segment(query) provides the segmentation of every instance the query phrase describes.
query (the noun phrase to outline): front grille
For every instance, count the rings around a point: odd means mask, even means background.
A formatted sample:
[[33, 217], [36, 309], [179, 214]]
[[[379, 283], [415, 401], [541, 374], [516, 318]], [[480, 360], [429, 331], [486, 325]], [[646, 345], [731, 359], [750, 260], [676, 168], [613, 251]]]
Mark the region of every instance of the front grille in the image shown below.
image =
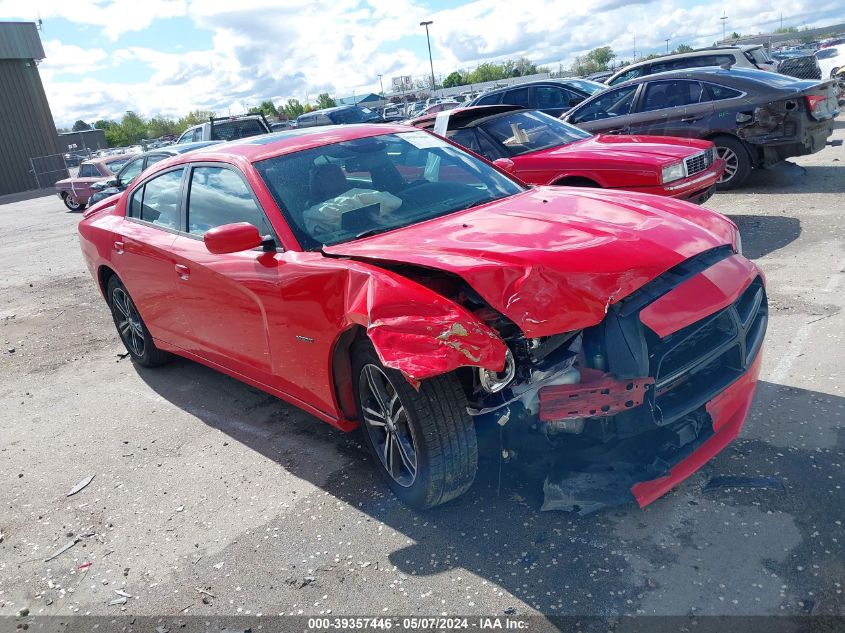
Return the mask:
[[754, 360], [762, 343], [767, 323], [767, 308], [766, 295], [761, 281], [758, 277], [739, 297], [734, 303], [720, 311], [661, 339], [649, 330], [646, 335], [649, 357], [649, 375], [655, 379], [656, 401], [666, 421], [671, 421], [697, 407], [740, 376]]
[[690, 176], [706, 170], [712, 162], [712, 158], [708, 164], [708, 150], [697, 154], [686, 159], [685, 160], [687, 175]]

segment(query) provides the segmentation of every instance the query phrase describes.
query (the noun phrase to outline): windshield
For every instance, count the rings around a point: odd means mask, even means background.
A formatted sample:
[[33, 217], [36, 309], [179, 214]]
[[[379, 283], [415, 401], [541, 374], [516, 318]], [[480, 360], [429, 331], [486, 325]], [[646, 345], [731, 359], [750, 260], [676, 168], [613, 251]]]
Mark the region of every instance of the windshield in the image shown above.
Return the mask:
[[255, 166], [270, 190], [302, 247], [310, 250], [417, 223], [518, 193], [522, 187], [485, 162], [424, 131], [382, 135], [336, 143], [260, 161]]
[[505, 148], [508, 153], [514, 156], [565, 145], [575, 141], [589, 138], [593, 135], [539, 111], [520, 111], [497, 117], [487, 122], [482, 123], [478, 126]]
[[117, 174], [120, 170], [129, 160], [129, 158], [117, 160], [106, 163], [107, 168], [114, 174]]

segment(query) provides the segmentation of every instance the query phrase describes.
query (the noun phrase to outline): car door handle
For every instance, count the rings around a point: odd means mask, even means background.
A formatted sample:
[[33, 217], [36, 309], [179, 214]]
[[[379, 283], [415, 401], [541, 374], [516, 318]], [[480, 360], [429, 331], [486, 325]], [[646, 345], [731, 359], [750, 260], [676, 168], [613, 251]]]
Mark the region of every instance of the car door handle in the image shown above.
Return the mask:
[[116, 254], [123, 254], [124, 252], [124, 242], [122, 241], [115, 241], [113, 245], [114, 250]]
[[688, 123], [692, 123], [701, 120], [702, 117], [694, 116], [690, 116], [692, 117], [686, 117], [681, 119], [681, 122]]
[[181, 280], [188, 280], [190, 275], [190, 271], [188, 267], [180, 264], [175, 264], [175, 270]]

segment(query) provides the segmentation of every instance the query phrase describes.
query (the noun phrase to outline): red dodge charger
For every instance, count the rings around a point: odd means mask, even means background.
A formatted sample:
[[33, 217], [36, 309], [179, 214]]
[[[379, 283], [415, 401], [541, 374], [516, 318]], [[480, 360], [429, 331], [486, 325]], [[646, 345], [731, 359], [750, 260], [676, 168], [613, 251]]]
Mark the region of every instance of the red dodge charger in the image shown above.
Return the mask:
[[628, 499], [647, 505], [691, 474], [737, 436], [749, 409], [756, 384], [767, 320], [763, 274], [743, 256], [737, 227], [721, 215], [678, 200], [628, 192], [524, 186], [488, 162], [429, 132], [398, 125], [359, 125], [295, 130], [222, 144], [159, 162], [138, 177], [125, 192], [91, 207], [79, 225], [83, 254], [133, 361], [144, 368], [159, 365], [175, 354], [200, 362], [275, 395], [348, 432], [360, 426], [375, 463], [394, 492], [412, 507], [431, 507], [459, 496], [474, 483], [481, 437], [488, 431], [498, 444], [491, 454], [513, 463], [548, 464], [545, 508], [586, 511]]
[[523, 181], [530, 184], [598, 187], [634, 191], [678, 198], [701, 204], [711, 197], [724, 170], [725, 162], [717, 157], [713, 143], [707, 140], [652, 136], [594, 135], [541, 112], [510, 105], [458, 108], [441, 114], [420, 117], [411, 121], [414, 126], [434, 131], [491, 161]]

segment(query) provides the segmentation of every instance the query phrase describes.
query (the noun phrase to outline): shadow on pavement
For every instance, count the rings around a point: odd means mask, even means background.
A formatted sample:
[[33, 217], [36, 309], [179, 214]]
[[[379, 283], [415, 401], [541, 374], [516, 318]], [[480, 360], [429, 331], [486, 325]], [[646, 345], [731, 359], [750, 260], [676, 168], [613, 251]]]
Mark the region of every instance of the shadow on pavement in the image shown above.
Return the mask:
[[801, 166], [787, 160], [776, 164], [766, 169], [754, 169], [745, 184], [733, 193], [742, 194], [778, 194], [787, 191], [791, 193], [840, 193], [845, 192], [845, 165], [839, 166], [811, 165]]
[[798, 218], [784, 216], [764, 215], [728, 215], [730, 219], [736, 223], [740, 230], [743, 244], [743, 254], [748, 258], [754, 260], [785, 247], [797, 239], [801, 233], [801, 224]]
[[[762, 565], [758, 573], [790, 579], [790, 591], [781, 593], [780, 604], [743, 603], [754, 613], [804, 614], [837, 614], [845, 611], [842, 595], [836, 594], [832, 579], [839, 577], [845, 539], [836, 539], [829, 510], [845, 505], [841, 484], [843, 398], [762, 382], [750, 420], [759, 439], [793, 422], [800, 431], [812, 434], [814, 426], [840, 429], [832, 450], [808, 447], [796, 436], [787, 448], [757, 439], [739, 439], [677, 489], [642, 511], [633, 503], [581, 517], [563, 513], [540, 513], [541, 489], [510, 466], [501, 471], [496, 460], [483, 462], [475, 484], [465, 496], [428, 512], [413, 511], [396, 500], [378, 476], [356, 432], [348, 436], [270, 396], [193, 362], [179, 360], [158, 370], [138, 370], [144, 381], [162, 397], [278, 464], [279, 468], [316, 485], [348, 508], [339, 510], [343, 537], [355, 534], [354, 517], [361, 512], [406, 537], [411, 544], [384, 552], [400, 572], [419, 577], [464, 570], [498, 586], [543, 613], [610, 615], [633, 613], [650, 592], [666, 591], [675, 575], [692, 584], [705, 580], [697, 560], [714, 556], [710, 565]], [[742, 538], [727, 520], [749, 513], [766, 521], [766, 513], [788, 513], [797, 524], [801, 543], [789, 553], [781, 550], [777, 528], [753, 527], [765, 560], [738, 561], [744, 554]], [[702, 491], [711, 475], [770, 476], [783, 480], [785, 490], [749, 489]], [[299, 519], [279, 516], [282, 529], [302, 530]], [[797, 562], [818, 565], [812, 576], [794, 571]], [[665, 604], [665, 613], [687, 613], [689, 604]], [[810, 612], [795, 606], [808, 592], [814, 596]], [[723, 578], [707, 579], [732, 585], [730, 571]], [[296, 535], [306, 547], [311, 541], [307, 533]], [[812, 410], [814, 425], [799, 420]], [[738, 587], [736, 591], [754, 593], [751, 587]]]

